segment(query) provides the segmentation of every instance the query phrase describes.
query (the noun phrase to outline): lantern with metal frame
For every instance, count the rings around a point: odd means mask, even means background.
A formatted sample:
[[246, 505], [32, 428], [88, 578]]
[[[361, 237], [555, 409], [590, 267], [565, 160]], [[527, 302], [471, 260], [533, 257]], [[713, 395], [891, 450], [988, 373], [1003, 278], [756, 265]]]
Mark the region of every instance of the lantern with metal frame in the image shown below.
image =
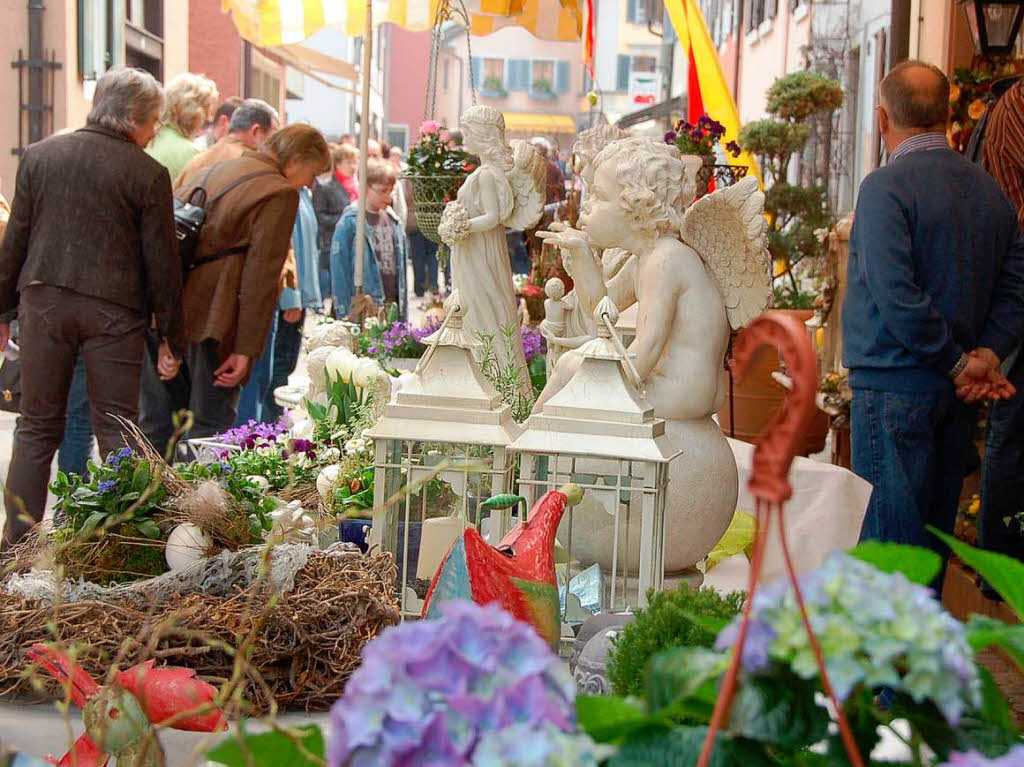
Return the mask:
[[1013, 52], [1024, 15], [1024, 0], [959, 0], [964, 7], [968, 23], [977, 51], [986, 56], [1006, 55]]
[[561, 583], [567, 606], [573, 562], [584, 568], [599, 564], [604, 575], [600, 609], [616, 611], [645, 605], [648, 588], [660, 589], [664, 581], [665, 509], [670, 463], [681, 454], [667, 436], [664, 421], [654, 417], [654, 409], [642, 394], [642, 384], [614, 327], [619, 314], [613, 302], [605, 296], [596, 309], [598, 336], [579, 349], [583, 357], [579, 370], [567, 384], [526, 421], [523, 433], [509, 448], [520, 457], [519, 492], [527, 499], [527, 508], [545, 492], [572, 481], [585, 490], [584, 501], [565, 515], [559, 531], [559, 541], [568, 549], [569, 567]]
[[509, 408], [484, 376], [472, 353], [476, 343], [463, 327], [463, 312], [458, 289], [445, 301], [446, 316], [409, 381], [404, 383], [367, 435], [374, 440], [374, 519], [369, 542], [395, 554], [397, 564], [402, 617], [419, 617], [426, 588], [449, 545], [467, 525], [473, 525], [494, 545], [511, 529], [511, 510], [489, 512], [480, 506], [482, 500], [511, 491], [514, 463], [507, 446], [522, 433]]

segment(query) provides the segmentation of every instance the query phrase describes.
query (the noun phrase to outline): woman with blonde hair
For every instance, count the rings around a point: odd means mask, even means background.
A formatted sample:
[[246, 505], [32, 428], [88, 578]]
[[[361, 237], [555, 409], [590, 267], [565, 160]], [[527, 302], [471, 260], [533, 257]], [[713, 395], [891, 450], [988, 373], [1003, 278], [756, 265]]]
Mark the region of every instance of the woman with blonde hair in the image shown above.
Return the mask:
[[146, 151], [167, 168], [172, 179], [178, 178], [190, 160], [201, 152], [193, 141], [212, 117], [219, 96], [216, 84], [208, 78], [200, 74], [184, 73], [172, 79], [165, 89], [165, 103], [161, 119], [162, 125]]

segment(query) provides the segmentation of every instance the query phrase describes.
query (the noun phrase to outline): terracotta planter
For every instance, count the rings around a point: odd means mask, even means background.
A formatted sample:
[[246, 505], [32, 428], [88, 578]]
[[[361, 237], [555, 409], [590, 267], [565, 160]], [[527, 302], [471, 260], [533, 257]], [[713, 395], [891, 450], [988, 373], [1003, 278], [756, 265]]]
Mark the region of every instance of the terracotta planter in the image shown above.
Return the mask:
[[[785, 398], [786, 390], [772, 378], [772, 374], [781, 369], [777, 354], [765, 346], [758, 354], [741, 382], [733, 378], [731, 413], [729, 396], [718, 415], [723, 433], [742, 441], [752, 442], [771, 420]], [[807, 455], [821, 451], [824, 447], [829, 425], [828, 416], [823, 412], [817, 410], [807, 432], [802, 453]], [[792, 314], [802, 322], [814, 315], [812, 310], [782, 310]]]

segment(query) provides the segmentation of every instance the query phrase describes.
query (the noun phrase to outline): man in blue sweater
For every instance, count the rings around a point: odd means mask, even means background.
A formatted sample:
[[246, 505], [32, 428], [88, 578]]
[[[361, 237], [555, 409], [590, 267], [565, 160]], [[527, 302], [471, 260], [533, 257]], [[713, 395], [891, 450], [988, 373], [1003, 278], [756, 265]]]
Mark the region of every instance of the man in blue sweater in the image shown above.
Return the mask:
[[851, 238], [847, 295], [843, 311], [844, 364], [850, 369], [853, 470], [873, 484], [874, 490], [860, 537], [929, 547], [944, 553], [925, 525], [952, 533], [966, 460], [966, 449], [976, 420], [974, 401], [1012, 397], [1015, 390], [993, 366], [1017, 345], [1024, 330], [1024, 245], [1014, 208], [990, 175], [949, 148], [945, 133], [948, 116], [949, 83], [940, 69], [912, 60], [896, 66], [880, 85], [879, 127], [889, 155], [888, 165], [869, 174], [861, 186]]

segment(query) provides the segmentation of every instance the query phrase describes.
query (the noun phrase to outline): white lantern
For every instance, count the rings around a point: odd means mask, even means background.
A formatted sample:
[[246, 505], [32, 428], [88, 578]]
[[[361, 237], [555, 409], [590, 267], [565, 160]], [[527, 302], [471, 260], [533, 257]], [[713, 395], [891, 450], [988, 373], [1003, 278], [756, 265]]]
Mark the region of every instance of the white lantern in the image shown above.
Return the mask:
[[509, 448], [521, 457], [519, 491], [530, 505], [542, 494], [572, 481], [585, 490], [584, 501], [566, 513], [559, 530], [559, 540], [569, 553], [569, 569], [563, 582], [566, 592], [574, 566], [586, 568], [597, 562], [605, 575], [601, 609], [615, 611], [645, 605], [648, 588], [660, 589], [664, 580], [665, 506], [670, 462], [681, 454], [666, 435], [664, 420], [654, 417], [654, 410], [641, 393], [639, 378], [613, 328], [619, 314], [610, 299], [604, 298], [597, 308], [598, 337], [581, 346], [582, 363], [571, 380], [526, 421], [524, 432]]
[[[403, 617], [418, 616], [426, 583], [412, 583], [416, 574], [434, 573], [450, 541], [452, 525], [424, 524], [429, 518], [456, 517], [462, 524], [475, 526], [495, 545], [511, 527], [510, 511], [488, 512], [478, 505], [487, 498], [512, 490], [513, 461], [507, 447], [521, 432], [508, 407], [485, 378], [473, 355], [474, 342], [462, 326], [463, 314], [456, 289], [446, 302], [447, 318], [433, 337], [413, 376], [406, 380], [367, 435], [374, 440], [374, 519], [369, 542], [396, 555]], [[446, 536], [444, 541], [434, 541], [436, 535]]]

